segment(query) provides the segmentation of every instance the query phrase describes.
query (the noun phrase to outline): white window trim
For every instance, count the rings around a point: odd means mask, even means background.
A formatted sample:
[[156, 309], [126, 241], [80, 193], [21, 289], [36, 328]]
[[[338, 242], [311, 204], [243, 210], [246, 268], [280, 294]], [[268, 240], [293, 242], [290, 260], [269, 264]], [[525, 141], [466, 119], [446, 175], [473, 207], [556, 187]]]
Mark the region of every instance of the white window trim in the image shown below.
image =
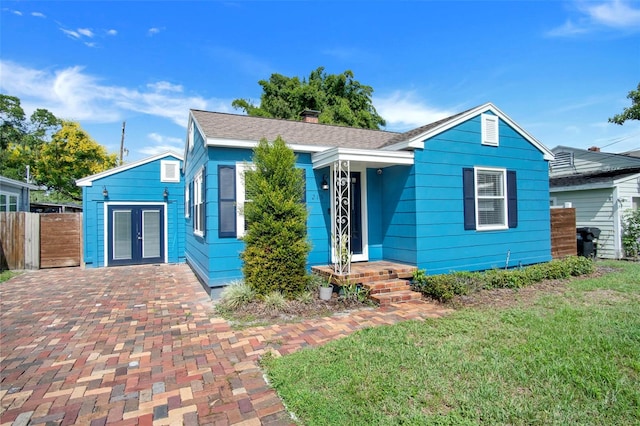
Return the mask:
[[194, 145], [195, 131], [195, 126], [193, 120], [190, 123], [189, 127], [188, 138], [188, 151], [192, 151]]
[[[507, 169], [502, 168], [478, 167], [474, 167], [474, 184], [475, 192], [474, 196], [475, 200], [476, 222], [476, 230], [480, 231], [501, 230], [508, 229], [508, 205], [507, 182]], [[479, 198], [488, 199], [497, 199], [501, 198], [503, 201], [503, 217], [504, 223], [500, 225], [486, 225], [480, 224]], [[479, 196], [478, 177], [479, 172], [498, 172], [502, 173], [503, 196], [499, 197]]]
[[238, 162], [235, 167], [236, 173], [236, 237], [239, 239], [245, 235], [245, 222], [244, 207], [246, 200], [246, 195], [244, 175], [246, 170], [255, 170], [255, 164], [243, 162]]
[[14, 212], [10, 210], [10, 197], [16, 197], [16, 208], [15, 212], [19, 211], [20, 211], [20, 194], [14, 192], [0, 191], [0, 194], [5, 196], [5, 204], [4, 206], [5, 210], [0, 210], [0, 211], [5, 212]]
[[189, 190], [190, 186], [191, 185], [185, 184], [185, 202], [184, 206], [185, 214], [185, 218], [189, 218], [190, 216], [190, 188]]
[[204, 195], [201, 188], [203, 179], [203, 169], [200, 169], [198, 173], [194, 177], [193, 183], [194, 195], [193, 193], [194, 201], [194, 234], [198, 236], [204, 236], [204, 229], [199, 229], [200, 223], [200, 217], [201, 213], [199, 209], [200, 205], [206, 202]]
[[[171, 160], [161, 160], [161, 182], [180, 182], [180, 162]], [[167, 176], [167, 168], [170, 166], [174, 166], [175, 176], [171, 177]]]
[[499, 117], [494, 115], [488, 114], [481, 114], [481, 131], [482, 145], [492, 146], [499, 147]]

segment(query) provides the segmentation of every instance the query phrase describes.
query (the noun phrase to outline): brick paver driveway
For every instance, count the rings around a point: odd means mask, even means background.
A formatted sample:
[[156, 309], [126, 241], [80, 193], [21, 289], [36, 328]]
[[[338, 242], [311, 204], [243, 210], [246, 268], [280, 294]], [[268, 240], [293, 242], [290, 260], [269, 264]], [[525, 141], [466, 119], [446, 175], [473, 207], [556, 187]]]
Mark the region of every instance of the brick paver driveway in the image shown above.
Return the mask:
[[446, 311], [422, 302], [362, 311], [335, 317], [310, 320], [301, 323], [233, 331], [227, 322], [215, 316], [208, 296], [186, 265], [151, 265], [87, 270], [72, 268], [28, 272], [0, 285], [0, 424], [163, 425], [243, 424], [248, 425], [291, 424], [291, 419], [275, 392], [266, 383], [256, 361], [268, 349], [278, 355], [347, 335], [362, 327], [443, 315]]

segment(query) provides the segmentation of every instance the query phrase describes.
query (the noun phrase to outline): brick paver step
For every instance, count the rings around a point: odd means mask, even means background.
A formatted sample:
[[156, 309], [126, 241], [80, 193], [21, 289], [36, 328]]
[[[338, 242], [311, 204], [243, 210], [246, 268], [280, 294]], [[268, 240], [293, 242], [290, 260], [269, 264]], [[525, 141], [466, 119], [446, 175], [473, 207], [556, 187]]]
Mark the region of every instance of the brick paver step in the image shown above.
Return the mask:
[[409, 281], [401, 279], [389, 279], [387, 280], [382, 280], [364, 284], [364, 287], [368, 289], [370, 293], [370, 295], [383, 293], [387, 293], [406, 290], [411, 290]]
[[381, 306], [388, 306], [392, 304], [400, 303], [415, 300], [420, 300], [422, 296], [421, 293], [408, 290], [403, 290], [390, 293], [375, 294], [370, 296], [370, 299], [377, 303]]

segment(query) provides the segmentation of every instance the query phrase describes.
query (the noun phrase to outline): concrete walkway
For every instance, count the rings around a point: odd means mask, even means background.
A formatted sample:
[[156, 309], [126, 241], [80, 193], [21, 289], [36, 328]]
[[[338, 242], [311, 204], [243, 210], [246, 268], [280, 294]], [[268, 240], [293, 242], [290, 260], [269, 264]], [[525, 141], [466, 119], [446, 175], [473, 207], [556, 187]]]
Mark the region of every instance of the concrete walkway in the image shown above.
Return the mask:
[[292, 421], [274, 390], [266, 383], [257, 362], [261, 354], [270, 351], [282, 355], [348, 335], [361, 328], [407, 320], [442, 316], [448, 312], [435, 305], [417, 302], [311, 320], [296, 324], [268, 326], [234, 331], [225, 320], [215, 316], [209, 298], [187, 265], [151, 265], [85, 270], [74, 268], [44, 270], [25, 273], [0, 285], [0, 425], [232, 425], [290, 425]]

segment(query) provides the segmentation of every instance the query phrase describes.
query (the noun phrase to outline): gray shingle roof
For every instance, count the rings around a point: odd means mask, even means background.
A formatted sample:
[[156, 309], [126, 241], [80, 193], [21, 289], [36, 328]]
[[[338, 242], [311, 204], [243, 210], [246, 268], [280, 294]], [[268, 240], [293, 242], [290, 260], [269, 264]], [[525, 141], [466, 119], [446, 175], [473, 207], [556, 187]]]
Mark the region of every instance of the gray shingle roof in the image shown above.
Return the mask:
[[191, 111], [207, 138], [259, 141], [262, 137], [272, 142], [279, 135], [289, 144], [294, 144], [365, 149], [375, 149], [386, 145], [388, 141], [401, 134], [394, 132], [363, 129], [339, 126], [269, 118], [195, 110]]
[[457, 117], [462, 115], [471, 110], [471, 109], [464, 111], [459, 113], [428, 124], [395, 136], [389, 140], [384, 144], [380, 147], [384, 147], [405, 141], [410, 140], [438, 126], [446, 123], [451, 120], [453, 120]]

